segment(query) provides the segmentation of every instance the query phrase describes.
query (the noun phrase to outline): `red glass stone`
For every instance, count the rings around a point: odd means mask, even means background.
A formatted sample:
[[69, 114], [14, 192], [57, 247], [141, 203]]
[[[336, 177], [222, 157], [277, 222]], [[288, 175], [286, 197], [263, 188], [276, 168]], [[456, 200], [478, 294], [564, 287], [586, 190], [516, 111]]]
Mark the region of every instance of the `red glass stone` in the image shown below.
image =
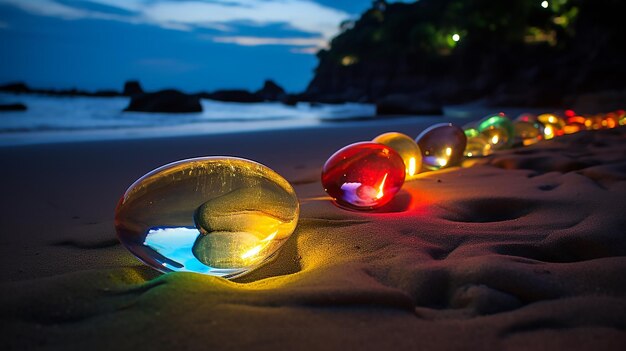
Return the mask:
[[405, 165], [400, 155], [388, 146], [371, 142], [359, 142], [344, 147], [331, 156], [324, 165], [322, 172], [322, 184], [325, 190], [335, 201], [337, 205], [351, 209], [362, 210], [374, 209], [388, 203], [401, 188], [405, 179]]

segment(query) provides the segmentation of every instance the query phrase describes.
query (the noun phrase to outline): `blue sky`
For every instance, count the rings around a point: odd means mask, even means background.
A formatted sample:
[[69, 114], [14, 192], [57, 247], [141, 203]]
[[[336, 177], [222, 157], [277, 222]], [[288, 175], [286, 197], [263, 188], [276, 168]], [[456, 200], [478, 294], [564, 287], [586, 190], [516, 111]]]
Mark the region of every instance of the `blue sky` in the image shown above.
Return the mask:
[[266, 78], [273, 79], [289, 91], [295, 92], [303, 90], [312, 77], [317, 61], [314, 53], [336, 34], [341, 20], [355, 18], [371, 5], [371, 0], [104, 0], [0, 0], [0, 84], [13, 81], [24, 81], [31, 86], [49, 88], [120, 89], [126, 79], [140, 79], [145, 89], [178, 88], [189, 92], [225, 88], [258, 89]]

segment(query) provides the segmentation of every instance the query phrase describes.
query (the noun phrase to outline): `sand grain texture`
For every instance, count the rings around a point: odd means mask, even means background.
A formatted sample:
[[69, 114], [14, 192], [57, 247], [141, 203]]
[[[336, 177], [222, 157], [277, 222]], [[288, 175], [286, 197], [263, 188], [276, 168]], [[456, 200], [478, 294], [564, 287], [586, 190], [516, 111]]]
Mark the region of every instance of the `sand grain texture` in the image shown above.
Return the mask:
[[[319, 171], [325, 159], [335, 150], [350, 142], [369, 139], [386, 130], [359, 129], [346, 137], [340, 126], [334, 129], [250, 133], [244, 145], [228, 136], [181, 138], [165, 142], [154, 140], [38, 146], [0, 149], [3, 162], [1, 236], [2, 277], [0, 303], [3, 349], [116, 349], [120, 350], [153, 349], [401, 349], [626, 350], [626, 129], [580, 133], [530, 147], [499, 152], [468, 167], [427, 173], [408, 183], [391, 204], [373, 213], [348, 212], [331, 205], [319, 183]], [[212, 154], [226, 154], [254, 159], [273, 168], [293, 182], [302, 204], [299, 226], [275, 261], [234, 282], [208, 276], [180, 273], [161, 275], [142, 265], [115, 240], [112, 213], [119, 195], [136, 178], [159, 165], [177, 159]], [[292, 150], [283, 148], [291, 140]]]

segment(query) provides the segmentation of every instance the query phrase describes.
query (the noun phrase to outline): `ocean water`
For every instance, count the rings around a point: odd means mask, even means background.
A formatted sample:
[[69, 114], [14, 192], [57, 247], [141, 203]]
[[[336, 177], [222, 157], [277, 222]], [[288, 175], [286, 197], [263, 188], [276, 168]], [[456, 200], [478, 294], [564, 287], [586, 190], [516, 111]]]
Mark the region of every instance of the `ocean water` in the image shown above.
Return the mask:
[[253, 104], [220, 102], [202, 99], [203, 112], [178, 114], [123, 112], [129, 101], [126, 97], [105, 98], [101, 97], [62, 97], [24, 94], [20, 95], [0, 93], [0, 103], [23, 103], [29, 107], [27, 111], [0, 112], [0, 145], [16, 145], [71, 141], [204, 134], [312, 126], [331, 121], [374, 117], [375, 109], [374, 105], [350, 103], [338, 105], [299, 103], [295, 106], [289, 106], [279, 103], [257, 103]]

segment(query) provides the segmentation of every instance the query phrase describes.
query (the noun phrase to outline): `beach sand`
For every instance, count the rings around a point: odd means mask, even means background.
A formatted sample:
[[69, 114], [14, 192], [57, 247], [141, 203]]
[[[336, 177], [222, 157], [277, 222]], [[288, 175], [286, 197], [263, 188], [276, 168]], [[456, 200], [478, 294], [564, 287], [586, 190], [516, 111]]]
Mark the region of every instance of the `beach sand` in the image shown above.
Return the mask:
[[[417, 120], [405, 120], [388, 126], [339, 124], [328, 127], [176, 138], [89, 142], [0, 148], [1, 173], [0, 316], [2, 349], [90, 350], [197, 349], [207, 350], [284, 349], [400, 349], [625, 350], [626, 342], [626, 128], [579, 133], [529, 147], [500, 152], [462, 167], [427, 173], [408, 183], [392, 203], [374, 212], [351, 212], [335, 207], [325, 195], [319, 181], [321, 165], [334, 151], [352, 142], [368, 140], [385, 131], [399, 131], [414, 136], [427, 125]], [[112, 218], [119, 197], [134, 180], [158, 166], [180, 159], [208, 155], [230, 155], [252, 159], [273, 168], [293, 184], [302, 203], [299, 225], [274, 261], [235, 281], [189, 273], [161, 274], [142, 264], [117, 242]]]

